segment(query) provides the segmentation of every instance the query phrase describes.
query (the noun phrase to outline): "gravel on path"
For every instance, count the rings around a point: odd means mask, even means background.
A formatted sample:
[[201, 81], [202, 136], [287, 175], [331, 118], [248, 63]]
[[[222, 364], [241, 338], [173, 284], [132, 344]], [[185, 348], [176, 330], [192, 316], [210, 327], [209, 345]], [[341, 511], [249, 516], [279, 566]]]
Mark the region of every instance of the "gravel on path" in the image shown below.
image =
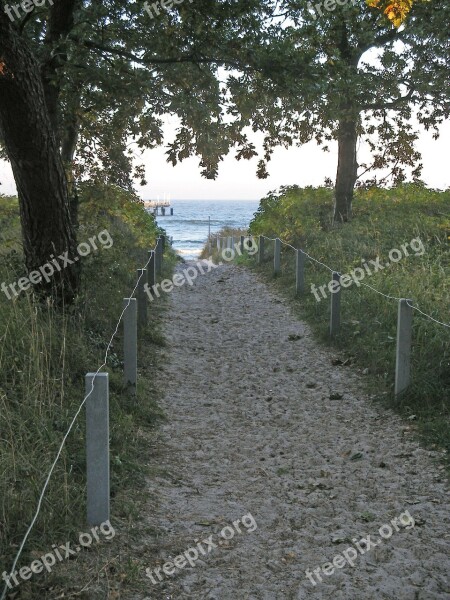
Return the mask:
[[[287, 303], [249, 270], [231, 265], [219, 267], [172, 292], [164, 324], [168, 347], [158, 383], [165, 393], [163, 407], [169, 420], [160, 430], [158, 460], [165, 473], [148, 482], [150, 496], [158, 495], [159, 504], [143, 519], [158, 531], [158, 558], [142, 576], [148, 582], [146, 599], [272, 600], [313, 598], [352, 600], [371, 599], [416, 600], [450, 599], [450, 544], [448, 500], [444, 475], [436, 460], [438, 454], [420, 447], [409, 424], [393, 413], [369, 401], [362, 377], [348, 366], [332, 365], [333, 351], [318, 344], [307, 326], [294, 317]], [[193, 568], [181, 556], [186, 550], [191, 552]], [[166, 565], [178, 556], [178, 565]]]

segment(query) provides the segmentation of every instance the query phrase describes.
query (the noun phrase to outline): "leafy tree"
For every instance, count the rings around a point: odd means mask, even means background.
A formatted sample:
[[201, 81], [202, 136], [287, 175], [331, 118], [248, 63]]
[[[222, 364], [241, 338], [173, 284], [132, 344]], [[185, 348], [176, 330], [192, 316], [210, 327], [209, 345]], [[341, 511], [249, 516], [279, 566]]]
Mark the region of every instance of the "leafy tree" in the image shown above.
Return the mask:
[[374, 7], [381, 9], [388, 19], [392, 22], [395, 27], [399, 27], [404, 22], [414, 3], [414, 0], [366, 0], [367, 6]]
[[[181, 123], [175, 139], [169, 146], [168, 157], [173, 163], [198, 153], [203, 175], [215, 178], [220, 159], [234, 143], [239, 142], [239, 130], [223, 119], [224, 94], [217, 76], [218, 64], [236, 66], [231, 58], [227, 63], [227, 45], [234, 32], [246, 27], [265, 4], [251, 1], [233, 6], [209, 0], [196, 0], [195, 6], [188, 1], [156, 12], [146, 3], [123, 0], [54, 0], [24, 12], [20, 5], [10, 5], [0, 0], [0, 139], [13, 169], [19, 195], [26, 265], [31, 272], [47, 262], [50, 255], [75, 251], [76, 179], [89, 177], [131, 188], [134, 178], [143, 179], [143, 169], [139, 164], [133, 173], [133, 164], [137, 152], [162, 142], [162, 114], [177, 114]], [[56, 294], [68, 301], [75, 295], [79, 280], [78, 264], [58, 274]], [[44, 288], [45, 293], [56, 291]]]
[[[148, 4], [123, 0], [54, 0], [24, 12], [20, 5], [9, 5], [0, 0], [0, 139], [11, 162], [19, 194], [26, 265], [31, 272], [46, 262], [52, 254], [75, 253], [76, 190], [73, 182], [80, 178], [99, 178], [131, 189], [134, 177], [143, 178], [142, 166], [133, 170], [135, 152], [162, 143], [161, 116], [167, 113], [179, 115], [180, 126], [167, 154], [173, 164], [193, 154], [199, 155], [203, 175], [215, 178], [221, 157], [237, 145], [237, 158], [249, 158], [257, 152], [244, 131], [247, 126], [265, 133], [265, 156], [258, 169], [259, 176], [266, 176], [265, 165], [277, 144], [303, 143], [315, 137], [320, 144], [336, 138], [339, 144], [339, 164], [336, 185], [336, 219], [345, 220], [350, 216], [353, 190], [357, 176], [356, 147], [360, 136], [369, 136], [375, 163], [361, 166], [366, 172], [393, 162], [392, 176], [396, 182], [405, 178], [405, 164], [418, 178], [420, 171], [413, 145], [417, 135], [408, 123], [414, 108], [425, 127], [436, 127], [449, 112], [445, 90], [448, 62], [448, 40], [443, 24], [450, 10], [444, 0], [414, 4], [403, 27], [392, 26], [383, 12], [383, 1], [373, 6], [354, 0], [318, 15], [306, 1], [206, 0], [186, 1], [149, 14]], [[56, 296], [70, 302], [80, 281], [76, 263], [58, 274]], [[371, 50], [380, 53], [377, 62], [365, 60]], [[227, 86], [219, 80], [227, 75], [218, 66], [228, 69]]]
[[[445, 0], [433, 0], [429, 2], [406, 0], [354, 0], [311, 3], [299, 0], [279, 0], [271, 22], [264, 30], [264, 41], [256, 48], [251, 36], [242, 40], [256, 70], [231, 77], [230, 88], [243, 126], [248, 125], [256, 131], [265, 130], [264, 157], [259, 166], [259, 176], [267, 176], [266, 165], [277, 145], [302, 144], [314, 139], [327, 151], [329, 141], [338, 140], [338, 166], [335, 187], [335, 221], [347, 221], [351, 216], [353, 192], [358, 176], [390, 166], [390, 178], [395, 184], [405, 180], [409, 171], [415, 181], [421, 174], [420, 156], [414, 146], [418, 134], [411, 125], [413, 115], [427, 130], [433, 128], [437, 137], [439, 125], [450, 113], [448, 90], [449, 43], [446, 23], [450, 22], [450, 4]], [[368, 143], [373, 155], [373, 163], [357, 165], [357, 147], [361, 138]]]

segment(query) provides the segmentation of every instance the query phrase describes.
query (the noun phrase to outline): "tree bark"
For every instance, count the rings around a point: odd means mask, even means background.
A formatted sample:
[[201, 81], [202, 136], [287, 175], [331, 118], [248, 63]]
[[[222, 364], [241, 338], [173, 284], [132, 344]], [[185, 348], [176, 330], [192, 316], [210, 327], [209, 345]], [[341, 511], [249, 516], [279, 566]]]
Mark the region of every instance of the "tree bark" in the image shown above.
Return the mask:
[[358, 125], [357, 119], [352, 117], [346, 117], [339, 120], [338, 143], [338, 165], [335, 190], [334, 222], [340, 223], [350, 221], [352, 214], [352, 205], [354, 189], [357, 177], [357, 159], [356, 152], [358, 137], [357, 129]]
[[57, 143], [60, 144], [60, 110], [59, 103], [61, 92], [61, 77], [57, 70], [67, 63], [67, 55], [64, 46], [64, 37], [68, 35], [74, 26], [74, 13], [76, 9], [80, 4], [80, 0], [61, 0], [51, 5], [49, 12], [49, 16], [46, 33], [44, 40], [44, 46], [47, 56], [41, 67], [42, 78], [47, 108]]
[[[76, 235], [70, 217], [67, 182], [53, 125], [48, 111], [40, 67], [25, 39], [20, 36], [3, 11], [0, 11], [0, 130], [13, 171], [18, 192], [26, 266], [29, 272], [37, 270], [59, 256], [67, 253], [73, 259], [76, 255]], [[73, 299], [79, 286], [79, 263], [74, 263], [58, 270], [55, 265], [55, 273], [49, 281], [43, 280], [37, 287], [39, 291], [61, 302], [70, 303]], [[63, 260], [57, 261], [62, 268]]]
[[76, 114], [77, 107], [72, 110], [68, 106], [66, 118], [70, 123], [64, 123], [60, 109], [61, 83], [61, 76], [58, 71], [67, 63], [67, 54], [65, 48], [65, 38], [73, 30], [75, 10], [81, 6], [81, 0], [62, 0], [50, 6], [48, 24], [44, 41], [44, 46], [47, 51], [47, 57], [42, 63], [41, 72], [47, 108], [57, 144], [61, 147], [61, 156], [67, 179], [70, 214], [74, 227], [78, 228], [78, 214], [79, 202], [73, 175], [73, 163], [78, 135], [78, 120]]
[[67, 112], [64, 126], [62, 131], [61, 152], [61, 156], [65, 171], [68, 184], [69, 202], [71, 217], [74, 227], [78, 230], [78, 223], [79, 201], [74, 173], [74, 159], [79, 136], [80, 124], [78, 113], [80, 108], [79, 103], [68, 112]]

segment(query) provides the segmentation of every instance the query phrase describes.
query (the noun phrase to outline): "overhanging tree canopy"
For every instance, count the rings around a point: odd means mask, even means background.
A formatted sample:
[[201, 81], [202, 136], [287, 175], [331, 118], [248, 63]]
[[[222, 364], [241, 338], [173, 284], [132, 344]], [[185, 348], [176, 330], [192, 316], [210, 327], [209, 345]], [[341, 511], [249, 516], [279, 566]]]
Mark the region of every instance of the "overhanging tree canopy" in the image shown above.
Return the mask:
[[[232, 78], [230, 84], [233, 97], [244, 124], [266, 132], [264, 147], [265, 156], [260, 165], [260, 175], [265, 176], [266, 164], [277, 145], [302, 144], [314, 139], [327, 150], [329, 141], [338, 140], [338, 165], [335, 192], [335, 220], [344, 221], [350, 219], [354, 185], [359, 175], [389, 166], [394, 183], [405, 179], [408, 167], [414, 179], [421, 173], [420, 156], [413, 146], [418, 136], [411, 124], [413, 114], [426, 129], [434, 128], [437, 135], [439, 125], [450, 113], [448, 77], [450, 57], [447, 25], [450, 21], [450, 4], [445, 0], [417, 1], [407, 0], [362, 0], [333, 4], [333, 10], [328, 10], [320, 3], [320, 14], [310, 1], [279, 0], [272, 26], [265, 31], [264, 43], [255, 48], [250, 35], [245, 41], [247, 51], [261, 68]], [[367, 141], [374, 157], [371, 165], [357, 165], [357, 144], [361, 138]]]
[[[446, 26], [450, 9], [445, 0], [420, 1], [392, 0], [410, 7], [406, 25], [398, 27], [399, 16], [382, 0], [353, 0], [317, 14], [308, 1], [202, 0], [182, 3], [151, 17], [141, 2], [84, 0], [55, 0], [12, 21], [0, 0], [0, 135], [16, 179], [21, 209], [25, 255], [30, 271], [45, 263], [50, 255], [75, 249], [75, 230], [68, 213], [74, 175], [101, 178], [131, 188], [134, 156], [128, 145], [131, 137], [137, 148], [149, 148], [162, 141], [161, 117], [168, 112], [179, 116], [181, 123], [175, 140], [169, 145], [168, 157], [173, 163], [199, 153], [204, 176], [215, 177], [220, 159], [234, 145], [238, 146], [237, 158], [249, 158], [257, 152], [242, 130], [248, 126], [265, 133], [265, 159], [260, 162], [258, 171], [261, 178], [275, 146], [317, 140], [321, 145], [337, 138], [339, 147], [335, 216], [337, 220], [348, 220], [357, 173], [356, 147], [359, 137], [368, 136], [374, 155], [373, 165], [360, 165], [366, 171], [392, 164], [393, 179], [402, 180], [409, 165], [414, 177], [419, 175], [418, 155], [413, 146], [416, 136], [409, 122], [413, 109], [425, 127], [436, 127], [449, 113], [447, 82], [449, 54]], [[76, 265], [60, 274], [59, 288], [66, 299], [72, 298], [79, 282]], [[218, 81], [219, 64], [229, 71], [226, 87]], [[139, 166], [133, 175], [144, 176]]]
[[[169, 149], [169, 158], [174, 162], [195, 153], [200, 155], [203, 174], [208, 177], [216, 176], [219, 160], [239, 138], [239, 131], [222, 119], [223, 92], [216, 76], [218, 64], [226, 61], [228, 42], [240, 28], [246, 28], [265, 7], [263, 2], [248, 2], [231, 6], [227, 3], [198, 0], [195, 6], [187, 2], [151, 18], [142, 2], [83, 0], [58, 0], [32, 9], [19, 18], [0, 0], [0, 139], [14, 172], [20, 202], [25, 256], [28, 269], [32, 271], [48, 261], [50, 255], [75, 250], [75, 230], [69, 214], [73, 175], [97, 177], [131, 188], [134, 153], [128, 146], [131, 137], [138, 149], [150, 148], [162, 141], [161, 116], [167, 113], [179, 115], [181, 125], [176, 139]], [[76, 265], [59, 273], [58, 294], [68, 300], [72, 299], [78, 284], [78, 271]], [[142, 178], [142, 170], [138, 167], [134, 174]], [[211, 55], [211, 47], [218, 53]]]

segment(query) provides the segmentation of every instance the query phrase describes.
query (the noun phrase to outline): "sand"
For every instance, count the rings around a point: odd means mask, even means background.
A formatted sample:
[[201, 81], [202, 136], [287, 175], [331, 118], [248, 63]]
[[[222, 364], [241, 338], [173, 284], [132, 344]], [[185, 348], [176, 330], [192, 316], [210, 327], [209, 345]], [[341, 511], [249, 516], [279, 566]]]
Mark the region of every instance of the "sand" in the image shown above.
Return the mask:
[[[364, 376], [350, 366], [332, 365], [337, 353], [317, 343], [307, 326], [293, 316], [288, 305], [253, 273], [239, 266], [223, 266], [172, 292], [164, 326], [167, 342], [158, 384], [165, 392], [163, 407], [169, 419], [160, 430], [154, 461], [166, 473], [148, 481], [149, 498], [158, 498], [143, 520], [159, 533], [155, 544], [157, 557], [148, 567], [151, 571], [209, 537], [214, 546], [191, 567], [178, 568], [155, 584], [142, 572], [142, 578], [148, 582], [146, 599], [274, 600], [303, 598], [426, 600], [450, 598], [449, 513], [445, 479], [438, 453], [421, 448], [409, 422], [370, 401], [365, 391]], [[333, 560], [369, 534], [378, 544], [362, 554], [356, 549], [357, 559], [327, 575], [319, 571], [322, 581], [313, 584], [305, 573]], [[221, 529], [250, 513], [258, 528], [241, 526], [231, 540], [221, 539]], [[406, 511], [403, 523], [381, 529], [387, 539], [382, 539], [378, 530]]]

